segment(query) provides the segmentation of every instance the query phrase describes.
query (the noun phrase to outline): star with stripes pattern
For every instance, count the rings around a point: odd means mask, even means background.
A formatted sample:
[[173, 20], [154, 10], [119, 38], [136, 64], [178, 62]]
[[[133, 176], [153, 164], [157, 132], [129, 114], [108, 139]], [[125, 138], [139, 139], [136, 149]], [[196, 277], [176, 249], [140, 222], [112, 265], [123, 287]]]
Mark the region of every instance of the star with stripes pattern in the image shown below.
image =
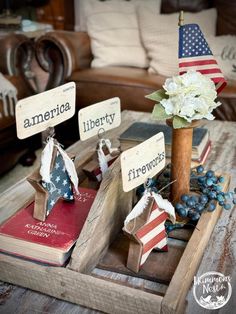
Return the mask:
[[[135, 272], [138, 272], [147, 259], [150, 254], [153, 250], [164, 251], [168, 251], [167, 240], [167, 236], [165, 228], [165, 221], [168, 219], [172, 220], [174, 213], [174, 208], [172, 209], [173, 215], [170, 215], [168, 211], [165, 210], [165, 208], [161, 208], [160, 204], [158, 205], [155, 199], [151, 198], [148, 205], [141, 214], [137, 217], [131, 220], [128, 224], [124, 226], [123, 230], [127, 236], [128, 235], [130, 239], [130, 243], [127, 264], [127, 268], [128, 268]], [[165, 199], [164, 205], [168, 203], [168, 207], [173, 206]]]

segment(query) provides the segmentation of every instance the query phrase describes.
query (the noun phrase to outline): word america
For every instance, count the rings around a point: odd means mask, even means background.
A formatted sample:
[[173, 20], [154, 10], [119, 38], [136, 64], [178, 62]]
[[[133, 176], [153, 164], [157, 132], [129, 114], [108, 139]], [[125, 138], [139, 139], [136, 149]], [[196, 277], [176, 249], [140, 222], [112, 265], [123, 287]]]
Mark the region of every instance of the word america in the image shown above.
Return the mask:
[[41, 113], [37, 115], [33, 116], [29, 119], [25, 119], [24, 122], [24, 128], [26, 128], [34, 126], [34, 125], [42, 123], [48, 120], [52, 119], [57, 116], [71, 109], [71, 107], [69, 103], [67, 101], [67, 103], [60, 105], [59, 104], [54, 108], [49, 111], [47, 111], [44, 113], [43, 114]]
[[162, 153], [158, 153], [157, 157], [156, 157], [152, 160], [144, 165], [136, 169], [133, 168], [128, 171], [128, 177], [129, 177], [128, 181], [130, 181], [136, 179], [141, 175], [143, 174], [143, 175], [150, 171], [157, 166], [160, 162], [164, 160], [165, 156], [165, 154], [163, 151]]
[[85, 122], [83, 122], [84, 132], [90, 131], [91, 130], [95, 127], [100, 127], [106, 124], [110, 124], [109, 125], [113, 124], [115, 116], [115, 113], [109, 114], [106, 113], [106, 115], [102, 117], [98, 118], [94, 120], [90, 119]]

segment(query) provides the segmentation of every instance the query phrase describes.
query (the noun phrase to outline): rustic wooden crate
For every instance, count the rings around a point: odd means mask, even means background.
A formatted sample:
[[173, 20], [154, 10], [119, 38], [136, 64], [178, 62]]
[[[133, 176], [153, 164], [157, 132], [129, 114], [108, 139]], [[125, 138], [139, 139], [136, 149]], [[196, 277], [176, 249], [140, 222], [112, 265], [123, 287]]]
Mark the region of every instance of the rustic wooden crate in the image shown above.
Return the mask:
[[[107, 277], [106, 272], [100, 271], [96, 266], [103, 267], [110, 252], [109, 246], [117, 236], [123, 225], [124, 218], [132, 207], [132, 192], [126, 193], [122, 192], [120, 164], [118, 159], [110, 168], [103, 181], [80, 236], [73, 251], [71, 259], [67, 267], [55, 267], [42, 265], [5, 255], [0, 255], [0, 279], [4, 281], [22, 286], [68, 301], [109, 313], [182, 313], [185, 303], [185, 298], [202, 257], [205, 248], [215, 225], [221, 212], [219, 207], [212, 213], [203, 213], [196, 227], [189, 239], [190, 232], [181, 231], [171, 235], [178, 239], [175, 241], [187, 240], [185, 249], [181, 251], [180, 255], [176, 254], [177, 249], [173, 250], [173, 256], [172, 274], [169, 282], [161, 283], [161, 279], [155, 285], [155, 291], [150, 288], [141, 287], [137, 290], [137, 285], [133, 285]], [[0, 196], [1, 203], [0, 222], [6, 219], [32, 199], [34, 191], [24, 179]], [[79, 153], [79, 157], [76, 161], [76, 165], [82, 179], [82, 174], [80, 170], [84, 164], [92, 155], [95, 151], [90, 147], [95, 147], [96, 139], [92, 139], [87, 142], [76, 144], [69, 150], [74, 153]], [[138, 117], [127, 111], [123, 116], [122, 126], [110, 133], [110, 137], [118, 135]], [[149, 120], [149, 114], [139, 114], [140, 120], [145, 121]], [[223, 189], [227, 189], [228, 180]], [[165, 260], [164, 254], [160, 257]], [[167, 269], [167, 278], [170, 273]]]

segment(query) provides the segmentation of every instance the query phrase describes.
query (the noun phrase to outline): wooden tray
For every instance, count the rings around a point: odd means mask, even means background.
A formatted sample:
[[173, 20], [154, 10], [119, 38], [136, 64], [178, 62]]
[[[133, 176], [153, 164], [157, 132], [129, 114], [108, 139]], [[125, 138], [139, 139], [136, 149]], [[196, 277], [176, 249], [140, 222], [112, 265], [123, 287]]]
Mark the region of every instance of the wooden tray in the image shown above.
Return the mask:
[[[47, 294], [51, 296], [105, 312], [110, 313], [183, 313], [187, 293], [191, 285], [204, 251], [221, 211], [219, 207], [212, 213], [207, 212], [202, 215], [194, 231], [184, 230], [171, 233], [170, 248], [169, 253], [153, 253], [148, 262], [152, 267], [151, 271], [145, 266], [139, 275], [142, 279], [137, 279], [137, 274], [133, 274], [125, 268], [125, 262], [125, 242], [121, 246], [120, 233], [126, 215], [131, 210], [133, 197], [132, 192], [126, 193], [122, 192], [121, 175], [119, 159], [118, 158], [110, 168], [103, 181], [80, 236], [74, 249], [69, 263], [65, 268], [59, 267], [46, 266], [23, 260], [12, 256], [0, 255], [0, 279], [5, 281]], [[1, 203], [0, 222], [6, 219], [32, 199], [34, 190], [23, 180], [0, 196]], [[81, 175], [80, 169], [92, 154], [91, 147], [95, 147], [96, 138], [89, 142], [76, 144], [70, 151], [77, 154], [80, 149], [81, 153], [76, 166]], [[113, 133], [113, 137], [121, 132], [134, 121], [127, 119], [121, 127]], [[121, 275], [114, 278], [111, 271], [119, 271]], [[122, 273], [129, 275], [130, 279], [127, 283], [127, 275], [122, 281]], [[224, 185], [224, 191], [228, 187], [229, 179], [228, 177]]]

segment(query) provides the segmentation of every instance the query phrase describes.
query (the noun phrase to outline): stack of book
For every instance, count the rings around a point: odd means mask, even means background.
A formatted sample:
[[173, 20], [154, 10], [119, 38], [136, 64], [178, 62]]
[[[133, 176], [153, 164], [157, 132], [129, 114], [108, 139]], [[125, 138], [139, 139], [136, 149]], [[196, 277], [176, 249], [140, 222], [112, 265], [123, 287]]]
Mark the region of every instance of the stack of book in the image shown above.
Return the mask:
[[32, 260], [39, 262], [60, 266], [64, 265], [71, 254], [73, 246], [78, 238], [93, 202], [97, 193], [95, 190], [83, 188], [79, 188], [80, 195], [76, 197], [74, 202], [66, 202], [61, 199], [57, 203], [50, 214], [44, 222], [38, 220], [33, 217], [34, 202], [20, 210], [16, 213], [0, 226], [0, 251], [5, 254], [9, 254]]
[[[121, 151], [124, 151], [137, 145], [158, 133], [163, 131], [165, 139], [165, 143], [166, 157], [169, 158], [171, 157], [171, 148], [172, 132], [172, 128], [166, 125], [148, 123], [140, 122], [135, 122], [125, 131], [120, 135]], [[203, 164], [207, 158], [210, 152], [211, 148], [211, 142], [209, 136], [209, 131], [205, 128], [194, 128], [193, 132], [192, 155], [192, 166], [196, 166], [199, 164]]]

